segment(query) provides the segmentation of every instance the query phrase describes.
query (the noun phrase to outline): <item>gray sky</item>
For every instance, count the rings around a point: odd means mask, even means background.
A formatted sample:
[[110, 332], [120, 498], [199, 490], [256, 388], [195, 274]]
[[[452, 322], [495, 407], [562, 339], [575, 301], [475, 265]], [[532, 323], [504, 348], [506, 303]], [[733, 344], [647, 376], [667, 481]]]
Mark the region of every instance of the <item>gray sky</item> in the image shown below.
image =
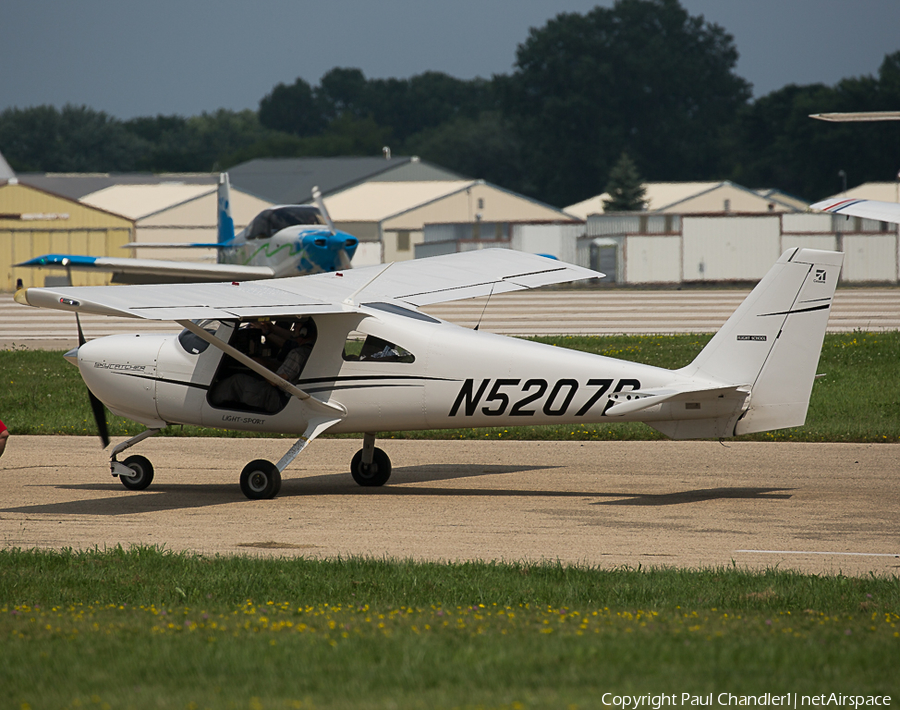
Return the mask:
[[[195, 115], [223, 107], [229, 109], [257, 108], [259, 100], [279, 82], [292, 83], [298, 75], [314, 86], [331, 67], [359, 67], [369, 78], [405, 78], [432, 69], [465, 79], [511, 73], [517, 45], [527, 38], [529, 27], [540, 27], [561, 11], [584, 13], [598, 4], [611, 6], [611, 0], [307, 0], [157, 0], [148, 3], [123, 0], [0, 0], [0, 108], [74, 104], [101, 110], [122, 119], [160, 114]], [[900, 0], [681, 0], [688, 11], [720, 25], [733, 36], [740, 55], [736, 73], [752, 83], [757, 97], [788, 84], [835, 83], [843, 78], [875, 74], [884, 56], [900, 49]]]

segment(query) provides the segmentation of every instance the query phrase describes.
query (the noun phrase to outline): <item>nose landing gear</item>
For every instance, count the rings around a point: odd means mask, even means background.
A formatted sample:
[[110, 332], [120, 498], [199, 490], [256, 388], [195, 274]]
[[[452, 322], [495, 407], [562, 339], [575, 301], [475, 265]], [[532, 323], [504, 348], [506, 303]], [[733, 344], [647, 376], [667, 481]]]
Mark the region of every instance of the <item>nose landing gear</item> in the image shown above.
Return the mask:
[[153, 480], [154, 470], [152, 464], [146, 457], [139, 455], [134, 455], [127, 458], [122, 465], [134, 471], [132, 475], [119, 473], [120, 480], [125, 487], [131, 490], [143, 490], [147, 488]]

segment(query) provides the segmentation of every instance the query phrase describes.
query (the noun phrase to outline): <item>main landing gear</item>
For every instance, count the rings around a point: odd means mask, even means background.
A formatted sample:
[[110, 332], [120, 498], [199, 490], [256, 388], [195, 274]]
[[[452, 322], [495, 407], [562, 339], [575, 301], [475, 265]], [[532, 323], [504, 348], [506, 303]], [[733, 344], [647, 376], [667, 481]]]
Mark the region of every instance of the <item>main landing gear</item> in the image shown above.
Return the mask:
[[356, 483], [365, 487], [375, 487], [385, 485], [391, 474], [391, 463], [387, 454], [382, 450], [374, 446], [376, 435], [367, 433], [364, 437], [363, 448], [354, 455], [351, 464], [351, 474]]
[[[240, 475], [240, 489], [248, 499], [255, 500], [271, 499], [278, 495], [282, 483], [281, 473], [306, 446], [311, 439], [302, 436], [282, 458], [277, 464], [261, 459], [254, 460], [245, 466]], [[154, 471], [151, 463], [145, 456], [133, 455], [121, 462], [117, 461], [117, 454], [157, 433], [162, 429], [149, 429], [116, 446], [112, 452], [110, 466], [112, 475], [118, 477], [124, 486], [130, 490], [145, 490], [153, 480]], [[363, 448], [354, 455], [351, 464], [351, 475], [358, 485], [365, 487], [383, 486], [391, 476], [391, 463], [387, 454], [375, 446], [375, 434], [366, 433], [364, 437]]]

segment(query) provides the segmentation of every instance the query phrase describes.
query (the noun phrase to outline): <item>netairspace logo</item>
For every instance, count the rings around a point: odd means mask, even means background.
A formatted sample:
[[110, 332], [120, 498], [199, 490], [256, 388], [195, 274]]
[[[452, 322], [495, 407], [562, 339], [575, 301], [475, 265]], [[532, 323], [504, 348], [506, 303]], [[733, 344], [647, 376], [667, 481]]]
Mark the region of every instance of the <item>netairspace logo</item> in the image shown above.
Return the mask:
[[726, 692], [716, 694], [696, 695], [688, 693], [629, 695], [619, 695], [608, 692], [602, 695], [601, 701], [604, 706], [629, 710], [660, 710], [665, 707], [712, 706], [751, 706], [792, 708], [835, 707], [858, 708], [866, 706], [887, 707], [891, 705], [891, 696], [869, 695], [843, 695], [835, 693], [816, 695], [801, 695], [797, 693], [776, 694], [766, 693], [759, 695], [737, 695]]

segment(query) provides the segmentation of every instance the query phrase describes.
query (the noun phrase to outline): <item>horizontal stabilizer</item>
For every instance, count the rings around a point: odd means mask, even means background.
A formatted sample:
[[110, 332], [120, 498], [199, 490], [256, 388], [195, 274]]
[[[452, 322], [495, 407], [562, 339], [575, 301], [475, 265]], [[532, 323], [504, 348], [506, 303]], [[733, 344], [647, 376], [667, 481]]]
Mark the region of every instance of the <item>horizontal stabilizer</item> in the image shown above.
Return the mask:
[[610, 396], [611, 406], [604, 411], [605, 416], [623, 416], [636, 413], [666, 402], [694, 402], [699, 403], [716, 400], [736, 393], [749, 394], [749, 385], [737, 385], [733, 386], [698, 389], [676, 389], [670, 388], [651, 390], [641, 390], [616, 393]]

